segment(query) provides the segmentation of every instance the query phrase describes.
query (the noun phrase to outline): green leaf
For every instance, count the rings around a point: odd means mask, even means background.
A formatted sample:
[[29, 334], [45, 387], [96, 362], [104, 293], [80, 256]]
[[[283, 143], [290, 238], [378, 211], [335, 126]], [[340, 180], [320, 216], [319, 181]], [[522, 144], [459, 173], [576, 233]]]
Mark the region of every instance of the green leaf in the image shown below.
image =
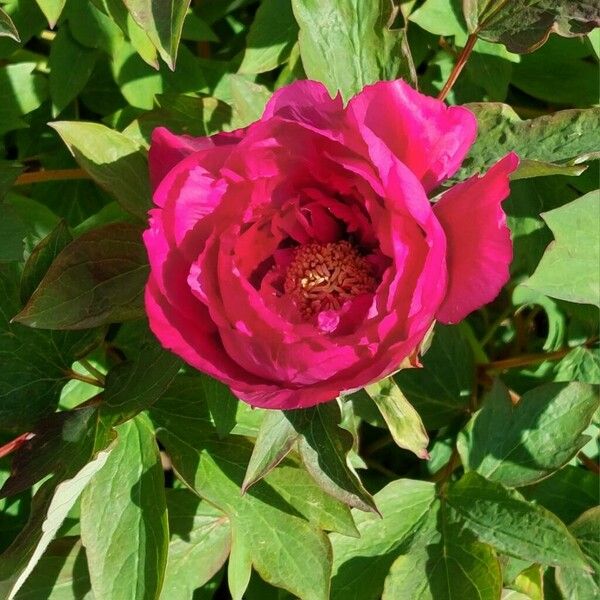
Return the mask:
[[530, 120], [521, 120], [509, 105], [497, 103], [472, 103], [466, 106], [476, 115], [478, 122], [478, 136], [459, 173], [459, 178], [463, 179], [475, 173], [481, 173], [498, 160], [498, 158], [510, 151], [516, 152], [522, 160], [527, 160], [524, 164], [525, 173], [518, 170], [513, 174], [513, 178], [525, 177], [527, 171], [532, 172], [530, 161], [541, 162], [546, 169], [555, 168], [568, 168], [588, 161], [597, 157], [598, 145], [594, 132], [600, 125], [600, 108], [564, 110]]
[[8, 37], [12, 39], [17, 42], [20, 42], [19, 34], [16, 28], [9, 15], [5, 11], [0, 8], [0, 37]]
[[52, 106], [53, 116], [57, 116], [76, 98], [83, 89], [93, 71], [97, 56], [97, 51], [83, 46], [73, 39], [68, 27], [61, 26], [51, 46], [50, 55], [48, 65], [50, 69], [50, 96], [52, 100]]
[[570, 600], [591, 600], [600, 598], [600, 507], [596, 506], [583, 514], [569, 527], [570, 531], [574, 535], [588, 560], [593, 567], [593, 573], [575, 569], [563, 568], [557, 568], [555, 573], [557, 585], [564, 597]]
[[285, 589], [305, 600], [327, 600], [331, 565], [330, 545], [319, 526], [325, 520], [333, 525], [331, 507], [336, 506], [338, 511], [342, 505], [331, 500], [312, 483], [307, 473], [294, 465], [281, 466], [251, 488], [245, 495], [241, 495], [241, 486], [252, 448], [244, 438], [236, 436], [219, 437], [212, 424], [204, 396], [201, 379], [188, 377], [178, 379], [168, 392], [150, 410], [157, 427], [158, 436], [172, 460], [174, 468], [183, 481], [203, 498], [226, 514], [231, 522], [233, 541], [252, 550], [251, 559], [254, 567], [266, 582]]
[[409, 20], [415, 23], [430, 33], [440, 36], [456, 36], [459, 41], [466, 40], [466, 29], [460, 6], [460, 0], [426, 0], [419, 8], [410, 14]]
[[0, 365], [0, 430], [21, 433], [28, 430], [41, 418], [55, 410], [61, 389], [68, 379], [68, 373], [73, 361], [85, 355], [101, 341], [103, 333], [97, 330], [82, 332], [59, 332], [37, 331], [18, 324], [12, 324], [11, 320], [21, 307], [19, 296], [19, 274], [15, 265], [0, 265]]
[[49, 26], [52, 30], [58, 21], [66, 3], [66, 0], [36, 0], [37, 3], [48, 21]]
[[163, 470], [152, 424], [146, 416], [139, 415], [132, 420], [119, 426], [117, 442], [105, 465], [92, 479], [83, 493], [81, 501], [81, 537], [86, 550], [93, 592], [96, 597], [129, 600], [133, 598], [157, 598], [161, 588], [166, 565], [169, 539]]
[[[536, 506], [524, 500], [517, 492], [509, 490], [497, 483], [486, 480], [475, 472], [468, 472], [459, 481], [449, 486], [446, 496], [447, 503], [463, 522], [465, 527], [473, 532], [480, 541], [491, 545], [501, 552], [521, 559], [552, 566], [562, 566], [589, 569], [585, 559], [577, 543], [564, 524], [553, 514], [541, 507]], [[524, 532], [535, 532], [535, 535], [523, 535]]]
[[100, 452], [92, 461], [86, 464], [70, 478], [57, 484], [55, 480], [49, 480], [39, 489], [34, 497], [32, 508], [32, 516], [27, 525], [7, 550], [0, 557], [0, 591], [7, 600], [12, 600], [32, 572], [72, 507], [92, 478], [105, 464], [110, 454], [111, 448]]
[[600, 484], [598, 475], [579, 467], [568, 465], [558, 472], [534, 485], [528, 486], [520, 490], [527, 499], [537, 503], [555, 514], [565, 523], [569, 523], [576, 519], [580, 514], [598, 504], [598, 491]]
[[566, 464], [585, 444], [589, 438], [582, 434], [589, 425], [595, 412], [600, 405], [597, 393], [591, 386], [579, 383], [564, 384], [552, 383], [534, 389], [523, 395], [517, 404], [513, 405], [507, 388], [497, 380], [481, 410], [473, 416], [458, 438], [457, 446], [466, 471], [474, 470], [491, 481], [496, 481], [511, 487], [527, 485], [538, 481]]
[[22, 587], [16, 595], [14, 600], [38, 600], [43, 597], [52, 600], [72, 600], [74, 596], [82, 600], [92, 600], [90, 583], [85, 554], [85, 550], [79, 540], [75, 537], [65, 537], [51, 542], [47, 549]]
[[142, 410], [146, 410], [162, 396], [175, 378], [181, 366], [181, 362], [178, 357], [164, 350], [156, 341], [152, 340], [151, 343], [140, 349], [134, 360], [119, 363], [108, 372], [103, 396], [102, 415], [113, 418], [118, 423], [130, 419]]
[[123, 0], [133, 19], [145, 32], [152, 43], [158, 51], [161, 57], [167, 64], [174, 71], [184, 20], [191, 0]]
[[169, 529], [171, 536], [164, 584], [161, 597], [179, 599], [195, 597], [194, 591], [203, 586], [221, 569], [229, 554], [231, 546], [231, 527], [226, 515], [189, 491], [182, 489], [168, 489], [166, 493], [168, 511]]
[[22, 261], [24, 252], [24, 239], [27, 233], [27, 226], [12, 205], [6, 202], [0, 201], [0, 262]]
[[534, 50], [544, 43], [552, 31], [564, 36], [569, 37], [586, 34], [596, 27], [600, 26], [600, 10], [593, 3], [586, 0], [540, 0], [534, 3], [527, 0], [514, 0], [510, 2], [503, 0], [464, 0], [463, 4], [466, 20], [470, 31], [489, 41], [503, 43], [510, 51], [522, 53]]
[[435, 510], [431, 511], [428, 519], [434, 523], [437, 529], [421, 542], [416, 544], [396, 559], [386, 579], [382, 600], [391, 600], [404, 597], [414, 600], [460, 600], [470, 598], [481, 600], [495, 600], [499, 598], [502, 586], [502, 577], [499, 562], [492, 548], [473, 539], [462, 531], [459, 525], [450, 519], [443, 504], [438, 502]]
[[300, 435], [282, 411], [268, 411], [262, 423], [246, 472], [242, 486], [242, 491], [246, 492], [253, 484], [263, 478], [279, 464], [289, 453]]
[[148, 268], [146, 252], [141, 241], [141, 231], [135, 226], [118, 223], [104, 226], [82, 235], [66, 247], [55, 260], [23, 310], [13, 319], [31, 327], [57, 329], [82, 329], [143, 316], [143, 287], [147, 279]]
[[[593, 304], [600, 307], [600, 273], [597, 268], [600, 263], [600, 239], [597, 234], [597, 225], [600, 219], [600, 190], [595, 190], [564, 206], [543, 214], [544, 219], [554, 234], [555, 242], [549, 246], [535, 272], [526, 283], [528, 287], [553, 297], [573, 302]], [[580, 243], [582, 239], [588, 240], [585, 244]]]
[[323, 82], [333, 96], [340, 92], [345, 102], [365, 86], [378, 81], [403, 77], [410, 80], [409, 63], [403, 43], [404, 31], [389, 29], [387, 22], [390, 17], [390, 4], [384, 0], [374, 0], [366, 4], [358, 0], [291, 0], [296, 19], [300, 27], [299, 40], [303, 66], [308, 78]]
[[27, 127], [26, 123], [21, 117], [37, 109], [47, 97], [48, 93], [46, 79], [34, 72], [37, 65], [33, 62], [21, 62], [0, 67], [0, 134], [16, 129]]
[[304, 466], [319, 486], [334, 497], [347, 504], [365, 511], [379, 512], [371, 495], [367, 492], [353, 468], [349, 464], [347, 456], [353, 445], [353, 437], [350, 432], [340, 427], [341, 413], [337, 402], [332, 401], [306, 409], [285, 411], [286, 416], [300, 437], [298, 441], [299, 452]]
[[251, 81], [240, 75], [231, 75], [228, 79], [230, 86], [232, 98], [232, 104], [234, 108], [233, 115], [235, 118], [234, 122], [235, 127], [244, 127], [257, 120], [262, 116], [265, 106], [272, 93], [265, 87]]
[[561, 360], [556, 366], [556, 370], [555, 381], [577, 381], [596, 385], [600, 385], [600, 348], [589, 349], [581, 346], [574, 349]]
[[22, 303], [27, 302], [45, 275], [54, 260], [58, 255], [73, 239], [68, 227], [64, 221], [60, 221], [56, 228], [37, 245], [32, 252], [26, 262], [21, 276], [20, 293]]
[[377, 406], [383, 417], [396, 444], [415, 453], [420, 458], [425, 459], [429, 457], [427, 450], [429, 439], [419, 415], [406, 398], [396, 383], [392, 378], [386, 378], [364, 388]]
[[331, 600], [380, 600], [385, 578], [394, 560], [408, 548], [425, 522], [435, 502], [435, 486], [429, 482], [401, 479], [390, 483], [375, 495], [374, 499], [382, 515], [352, 510], [360, 538], [356, 539], [334, 533], [330, 535], [333, 548], [333, 573], [331, 595]]
[[244, 55], [238, 72], [246, 74], [255, 74], [270, 71], [278, 67], [287, 59], [298, 37], [298, 26], [292, 11], [291, 0], [264, 0], [260, 5], [253, 20], [248, 33]]
[[410, 403], [417, 411], [428, 429], [436, 429], [447, 424], [453, 419], [467, 414], [469, 405], [474, 376], [474, 361], [470, 347], [459, 327], [436, 324], [431, 345], [422, 358], [423, 368], [415, 369], [403, 369], [393, 376], [400, 389]]
[[49, 124], [58, 133], [82, 168], [86, 170], [95, 181], [113, 195], [127, 211], [143, 219], [151, 205], [151, 196], [147, 173], [146, 160], [137, 144], [122, 134], [97, 123], [60, 121]]

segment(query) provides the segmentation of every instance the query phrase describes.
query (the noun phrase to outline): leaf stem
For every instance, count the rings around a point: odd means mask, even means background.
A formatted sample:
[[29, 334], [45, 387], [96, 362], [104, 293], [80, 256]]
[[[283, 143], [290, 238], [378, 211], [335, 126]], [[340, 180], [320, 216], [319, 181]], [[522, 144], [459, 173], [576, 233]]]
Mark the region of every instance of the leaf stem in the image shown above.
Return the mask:
[[72, 370], [68, 370], [66, 373], [69, 378], [74, 379], [97, 387], [102, 388], [105, 386], [98, 379], [82, 374], [76, 372]]
[[587, 469], [593, 472], [598, 475], [600, 475], [600, 467], [598, 463], [590, 458], [584, 453], [581, 451], [576, 455], [579, 459]]
[[50, 181], [84, 179], [90, 179], [89, 173], [80, 168], [72, 168], [74, 169], [51, 170], [44, 170], [22, 173], [16, 180], [14, 185], [25, 185]]
[[105, 374], [94, 367], [88, 360], [82, 359], [78, 363], [85, 369], [95, 378], [103, 385], [105, 385]]
[[35, 434], [29, 433], [24, 433], [7, 443], [0, 447], [0, 459], [10, 454], [15, 451], [31, 438]]
[[458, 57], [457, 62], [456, 62], [450, 75], [443, 88], [438, 96], [438, 100], [445, 100], [448, 94], [454, 85], [457, 79], [464, 67], [470, 55], [477, 40], [477, 33], [471, 33], [468, 38], [465, 46]]
[[528, 354], [491, 362], [487, 364], [479, 365], [485, 372], [494, 371], [498, 371], [525, 366], [538, 364], [547, 360], [554, 361], [562, 358], [576, 348], [565, 348], [551, 353]]

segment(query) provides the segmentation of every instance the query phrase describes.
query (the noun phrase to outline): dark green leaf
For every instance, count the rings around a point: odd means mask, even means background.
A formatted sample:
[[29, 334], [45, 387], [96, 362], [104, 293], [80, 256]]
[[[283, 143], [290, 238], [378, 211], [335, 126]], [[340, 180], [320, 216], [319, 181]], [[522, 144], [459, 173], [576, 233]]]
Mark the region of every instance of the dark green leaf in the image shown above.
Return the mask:
[[19, 34], [14, 24], [9, 16], [5, 11], [0, 8], [0, 37], [4, 36], [12, 39], [17, 42], [20, 42]]
[[377, 406], [387, 425], [393, 438], [397, 445], [413, 452], [420, 458], [425, 459], [429, 457], [427, 450], [429, 439], [419, 415], [403, 394], [395, 381], [391, 378], [387, 378], [364, 388]]
[[31, 327], [57, 329], [82, 329], [118, 321], [136, 318], [143, 315], [143, 287], [147, 279], [148, 268], [146, 253], [141, 240], [141, 231], [135, 226], [123, 224], [110, 224], [82, 235], [66, 247], [55, 260], [23, 310], [14, 319]]
[[0, 262], [5, 262], [20, 261], [23, 259], [24, 247], [24, 240], [28, 228], [12, 205], [6, 202], [0, 201]]
[[507, 388], [497, 380], [481, 410], [475, 414], [458, 438], [458, 450], [466, 470], [474, 470], [488, 479], [511, 487], [527, 485], [538, 481], [566, 464], [585, 444], [590, 438], [582, 434], [589, 425], [595, 412], [600, 405], [597, 392], [590, 386], [578, 383], [564, 384], [555, 383], [544, 385], [524, 394], [517, 404], [513, 405]]
[[403, 369], [394, 375], [394, 379], [402, 392], [420, 415], [428, 429], [435, 429], [448, 424], [455, 416], [467, 415], [474, 376], [474, 360], [470, 348], [459, 327], [453, 326], [443, 326], [437, 323], [430, 347], [421, 360], [424, 368], [414, 369]]
[[[597, 267], [600, 262], [600, 240], [597, 226], [600, 221], [600, 189], [585, 195], [562, 207], [543, 214], [544, 219], [554, 234], [555, 242], [549, 246], [535, 272], [526, 283], [528, 287], [553, 297], [572, 302], [593, 304], [600, 307], [600, 272]], [[586, 240], [585, 244], [580, 243], [582, 239]]]
[[238, 72], [248, 74], [254, 74], [261, 73], [275, 69], [287, 59], [298, 36], [298, 27], [292, 11], [291, 0], [264, 0], [260, 5], [248, 33], [244, 56]]
[[147, 211], [151, 206], [151, 195], [148, 181], [146, 160], [138, 145], [122, 134], [97, 123], [85, 122], [71, 122], [63, 121], [50, 124], [56, 130], [78, 162], [98, 184], [114, 195], [124, 209], [145, 220]]
[[356, 0], [292, 0], [293, 11], [300, 28], [299, 38], [300, 51], [305, 72], [309, 78], [324, 82], [332, 96], [340, 92], [345, 101], [360, 91], [366, 85], [381, 80], [395, 79], [399, 77], [410, 79], [410, 70], [403, 43], [404, 31], [390, 29], [387, 22], [390, 17], [390, 4], [384, 0], [374, 0], [366, 4]]
[[350, 506], [367, 511], [377, 512], [378, 510], [371, 495], [366, 491], [354, 469], [349, 464], [347, 456], [353, 445], [353, 437], [350, 432], [340, 427], [341, 415], [337, 402], [333, 401], [306, 409], [285, 411], [286, 416], [300, 437], [298, 443], [299, 450], [304, 466], [316, 482], [328, 493]]
[[117, 427], [118, 436], [115, 446], [105, 465], [96, 473], [82, 494], [81, 505], [81, 534], [88, 560], [91, 584], [95, 597], [128, 600], [135, 598], [158, 598], [166, 566], [169, 537], [163, 471], [152, 425], [147, 416], [139, 415], [134, 419]]
[[172, 70], [175, 70], [175, 65], [180, 38], [186, 13], [191, 0], [123, 0], [135, 22], [144, 30], [162, 58]]
[[73, 239], [71, 234], [66, 224], [62, 220], [54, 230], [37, 245], [32, 252], [26, 262], [21, 277], [20, 291], [21, 301], [25, 304], [29, 299], [43, 278], [54, 260], [58, 255]]
[[21, 433], [28, 430], [41, 418], [55, 410], [61, 389], [68, 379], [72, 362], [85, 355], [102, 340], [102, 332], [97, 330], [82, 332], [59, 332], [39, 331], [17, 324], [10, 324], [11, 319], [21, 308], [19, 297], [19, 274], [15, 265], [0, 265], [0, 365], [0, 431], [11, 431]]
[[464, 0], [463, 4], [466, 20], [470, 31], [491, 42], [501, 42], [511, 51], [520, 53], [532, 51], [544, 43], [552, 31], [568, 37], [586, 34], [596, 27], [600, 26], [600, 10], [596, 4], [587, 0], [539, 0], [533, 3], [527, 0], [513, 0], [509, 2], [502, 0]]
[[[498, 483], [488, 481], [474, 472], [469, 472], [458, 481], [450, 486], [447, 492], [447, 503], [464, 523], [465, 527], [472, 531], [480, 541], [489, 544], [505, 554], [526, 560], [552, 566], [563, 566], [590, 569], [576, 541], [562, 522], [550, 512], [526, 501], [516, 492], [508, 490]], [[535, 532], [535, 535], [524, 535], [524, 532]]]

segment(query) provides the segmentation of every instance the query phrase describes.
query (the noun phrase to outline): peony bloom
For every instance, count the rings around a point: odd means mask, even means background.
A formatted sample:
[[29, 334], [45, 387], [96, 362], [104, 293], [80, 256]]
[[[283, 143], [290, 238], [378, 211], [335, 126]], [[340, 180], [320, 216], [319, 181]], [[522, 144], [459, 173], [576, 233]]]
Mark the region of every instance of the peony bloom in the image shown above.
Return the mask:
[[453, 324], [495, 297], [507, 279], [512, 247], [501, 203], [509, 194], [508, 177], [519, 163], [516, 154], [508, 154], [486, 173], [450, 187], [433, 206], [427, 196], [456, 171], [476, 137], [476, 118], [466, 108], [452, 107], [417, 92], [402, 81], [382, 82], [366, 87], [344, 107], [340, 97], [331, 98], [321, 83], [300, 80], [275, 92], [261, 119], [244, 129], [203, 138], [174, 135], [164, 128], [155, 129], [149, 156], [155, 203], [144, 238], [152, 268], [144, 300], [151, 328], [162, 344], [194, 367], [226, 383], [238, 397], [255, 406], [283, 409], [306, 407], [334, 399], [340, 392], [356, 389], [395, 372], [407, 357], [415, 364], [419, 345], [435, 320]]

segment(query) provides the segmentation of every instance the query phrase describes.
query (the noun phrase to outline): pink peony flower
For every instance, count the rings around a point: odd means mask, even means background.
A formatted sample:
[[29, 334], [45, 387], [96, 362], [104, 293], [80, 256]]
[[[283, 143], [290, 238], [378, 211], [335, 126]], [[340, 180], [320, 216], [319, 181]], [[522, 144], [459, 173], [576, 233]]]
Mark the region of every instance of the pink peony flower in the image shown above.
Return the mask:
[[255, 406], [283, 409], [306, 407], [334, 399], [340, 392], [356, 389], [395, 372], [407, 357], [415, 361], [419, 345], [435, 320], [453, 324], [495, 297], [506, 281], [513, 248], [500, 202], [509, 194], [508, 177], [519, 163], [516, 154], [508, 154], [481, 177], [475, 176], [448, 189], [433, 206], [426, 195], [457, 170], [476, 136], [476, 118], [466, 108], [452, 107], [417, 92], [402, 81], [382, 82], [367, 87], [344, 107], [340, 97], [331, 98], [321, 83], [300, 80], [275, 92], [261, 119], [244, 129], [203, 138], [174, 135], [164, 128], [155, 129], [149, 157], [155, 204], [144, 239], [152, 268], [145, 295], [150, 327], [162, 344], [194, 367], [226, 383], [238, 397]]

